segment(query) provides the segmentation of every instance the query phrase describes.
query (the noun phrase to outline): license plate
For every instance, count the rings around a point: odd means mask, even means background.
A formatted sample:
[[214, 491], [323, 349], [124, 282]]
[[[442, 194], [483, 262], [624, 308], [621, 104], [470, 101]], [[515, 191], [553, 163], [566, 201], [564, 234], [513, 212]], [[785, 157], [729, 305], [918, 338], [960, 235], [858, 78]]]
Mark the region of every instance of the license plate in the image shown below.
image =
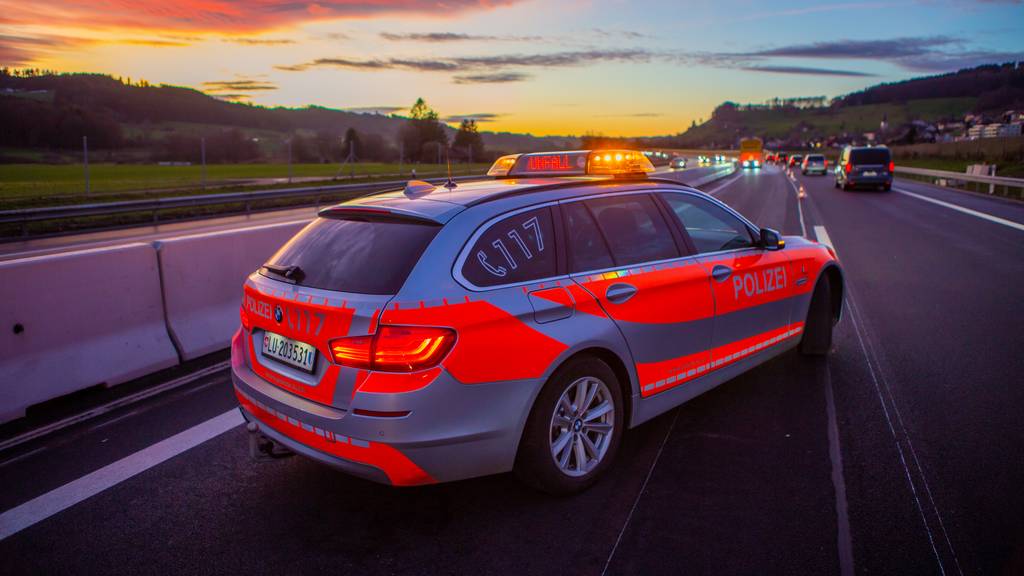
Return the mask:
[[868, 176], [870, 177], [877, 176], [877, 172], [873, 171], [867, 171], [863, 173], [863, 176]]
[[263, 345], [262, 349], [264, 356], [313, 374], [318, 351], [311, 345], [281, 336], [271, 332], [264, 332]]

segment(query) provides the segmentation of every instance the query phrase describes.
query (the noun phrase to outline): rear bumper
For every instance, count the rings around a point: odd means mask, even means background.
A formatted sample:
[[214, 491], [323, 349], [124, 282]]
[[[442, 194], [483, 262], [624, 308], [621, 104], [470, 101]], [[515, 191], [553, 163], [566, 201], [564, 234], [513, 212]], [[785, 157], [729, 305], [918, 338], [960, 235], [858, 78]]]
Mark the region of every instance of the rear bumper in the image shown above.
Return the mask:
[[369, 480], [399, 486], [421, 485], [505, 472], [512, 469], [523, 425], [541, 381], [512, 381], [467, 385], [461, 383], [442, 370], [429, 385], [410, 393], [368, 393], [355, 391], [350, 408], [379, 412], [409, 412], [401, 417], [366, 416], [309, 401], [271, 384], [252, 371], [245, 362], [232, 361], [232, 380], [244, 417], [258, 425], [261, 433], [299, 454]]
[[890, 186], [892, 182], [892, 175], [879, 175], [877, 176], [866, 176], [848, 177], [846, 183], [851, 187], [856, 188], [867, 187]]

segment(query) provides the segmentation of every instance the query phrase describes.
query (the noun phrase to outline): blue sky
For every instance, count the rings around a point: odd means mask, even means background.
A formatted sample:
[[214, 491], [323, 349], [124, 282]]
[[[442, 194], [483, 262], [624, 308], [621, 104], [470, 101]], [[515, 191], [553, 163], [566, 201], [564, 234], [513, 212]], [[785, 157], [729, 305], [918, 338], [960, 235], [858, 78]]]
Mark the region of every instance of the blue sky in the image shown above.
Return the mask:
[[115, 5], [68, 0], [0, 1], [0, 63], [12, 66], [37, 66], [66, 71], [93, 71], [194, 87], [221, 97], [267, 105], [315, 105], [387, 112], [403, 109], [422, 96], [446, 118], [477, 117], [484, 129], [551, 134], [647, 135], [677, 133], [708, 114], [721, 101], [760, 102], [773, 97], [835, 96], [871, 85], [996, 61], [1024, 60], [1024, 5], [1020, 2], [983, 2], [962, 0], [885, 2], [770, 2], [739, 0], [708, 2], [453, 0], [444, 1], [398, 0], [296, 2], [292, 0], [184, 0], [170, 4], [152, 0], [125, 0]]

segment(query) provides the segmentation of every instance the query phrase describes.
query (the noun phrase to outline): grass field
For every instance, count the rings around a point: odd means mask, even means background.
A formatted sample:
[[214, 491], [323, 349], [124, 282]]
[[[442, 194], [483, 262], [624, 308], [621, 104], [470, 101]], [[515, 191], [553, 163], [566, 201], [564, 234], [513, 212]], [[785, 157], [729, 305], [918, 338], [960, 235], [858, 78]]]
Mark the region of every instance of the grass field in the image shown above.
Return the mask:
[[[90, 164], [89, 174], [91, 195], [86, 196], [84, 167], [79, 165], [0, 164], [0, 209], [93, 201], [109, 201], [142, 197], [185, 195], [202, 192], [202, 167], [117, 164]], [[371, 178], [393, 178], [397, 180], [408, 178], [414, 168], [418, 176], [442, 176], [446, 171], [445, 165], [429, 164], [422, 165], [373, 163], [355, 163], [339, 171], [338, 164], [297, 164], [292, 166], [293, 185], [302, 185], [315, 180], [359, 181]], [[236, 165], [209, 165], [206, 169], [207, 192], [219, 192], [232, 189], [265, 188], [287, 186], [288, 164], [240, 164]], [[453, 173], [459, 175], [484, 173], [489, 164], [453, 164]]]

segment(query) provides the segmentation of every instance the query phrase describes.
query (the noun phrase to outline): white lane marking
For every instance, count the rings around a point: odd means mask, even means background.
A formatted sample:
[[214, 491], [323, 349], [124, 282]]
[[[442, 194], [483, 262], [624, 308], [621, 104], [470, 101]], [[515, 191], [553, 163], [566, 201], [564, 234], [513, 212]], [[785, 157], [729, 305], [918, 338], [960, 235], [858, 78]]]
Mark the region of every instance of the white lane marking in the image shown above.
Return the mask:
[[[910, 450], [930, 501], [931, 508], [936, 517], [959, 574], [963, 574], [958, 558], [950, 540], [940, 513], [932, 495], [921, 465], [895, 402], [891, 389], [883, 375], [876, 373], [872, 359], [865, 342], [866, 338], [856, 317], [860, 315], [859, 308], [854, 302], [851, 285], [846, 298], [852, 322], [867, 366], [894, 442], [896, 447], [917, 508], [924, 524], [930, 544], [942, 574], [945, 575], [946, 571], [936, 546], [932, 530], [904, 455], [900, 434]], [[897, 432], [881, 389], [880, 379], [889, 394], [891, 403], [901, 434]]]
[[985, 220], [1006, 226], [1017, 230], [1024, 231], [1024, 224], [1005, 219], [989, 214], [971, 209], [951, 203], [939, 200], [897, 188], [892, 188], [895, 192], [944, 207]]
[[841, 576], [854, 576], [854, 567], [851, 532], [848, 513], [849, 507], [846, 492], [835, 403], [830, 368], [827, 363], [824, 368], [826, 405], [828, 424], [827, 434], [828, 438], [831, 467], [831, 476], [835, 492], [837, 523], [837, 548]]
[[233, 409], [150, 446], [0, 514], [0, 541], [110, 488], [169, 459], [228, 431], [244, 422], [239, 409]]
[[637, 496], [611, 550], [601, 574], [603, 576], [607, 573], [611, 562], [616, 551], [636, 509], [638, 504], [646, 489], [647, 485], [660, 458], [668, 439], [675, 427], [679, 412], [677, 408], [665, 437], [664, 437], [652, 464]]
[[802, 205], [798, 190], [794, 181], [794, 177], [787, 175], [786, 178], [793, 190], [796, 198], [799, 219], [803, 237], [807, 238], [807, 230], [802, 209]]
[[833, 244], [824, 226], [816, 225], [812, 227], [818, 242], [832, 248], [835, 253], [836, 251], [835, 247]]
[[726, 187], [738, 179], [744, 174], [740, 173], [723, 183], [710, 190], [704, 191], [707, 194], [711, 195], [715, 195], [717, 192]]

